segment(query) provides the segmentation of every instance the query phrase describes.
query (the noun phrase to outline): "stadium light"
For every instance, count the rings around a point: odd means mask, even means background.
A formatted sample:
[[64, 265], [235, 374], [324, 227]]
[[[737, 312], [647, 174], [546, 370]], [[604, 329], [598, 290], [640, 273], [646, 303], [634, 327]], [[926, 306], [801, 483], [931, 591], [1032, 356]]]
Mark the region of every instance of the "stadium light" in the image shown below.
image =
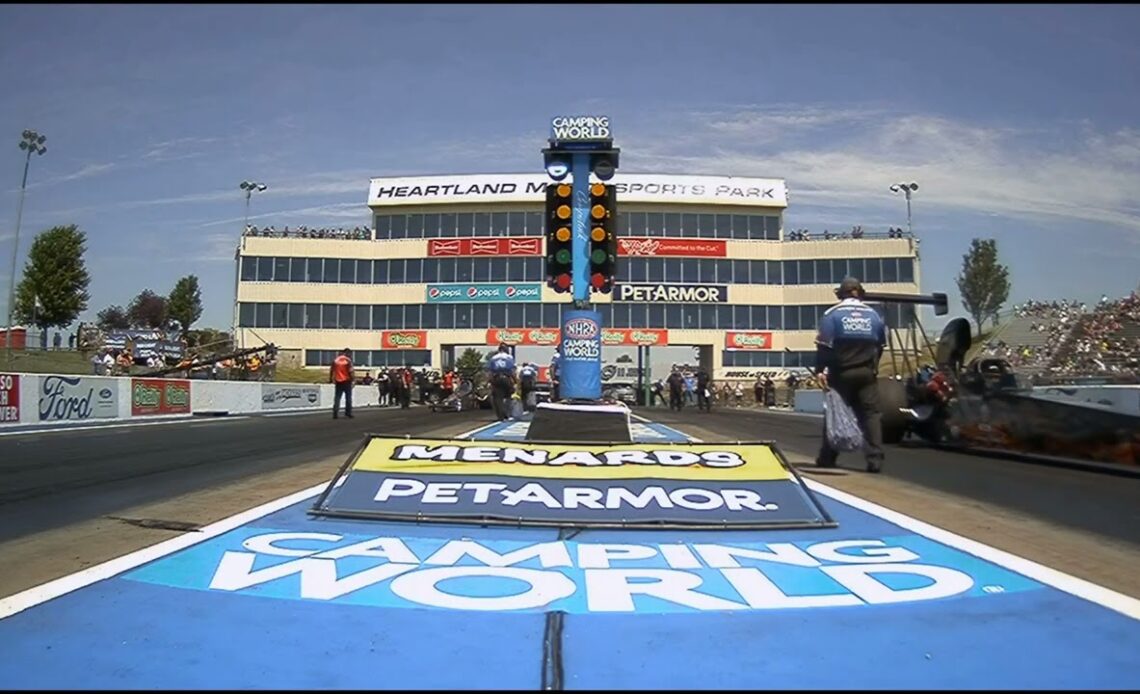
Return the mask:
[[235, 255], [235, 284], [231, 336], [231, 343], [233, 347], [238, 347], [238, 323], [239, 315], [238, 293], [241, 257], [240, 259], [240, 250], [244, 250], [246, 237], [249, 227], [249, 216], [251, 199], [253, 192], [263, 192], [267, 190], [267, 184], [246, 180], [240, 183], [239, 188], [245, 192], [245, 210], [244, 223], [239, 243], [240, 249]]
[[5, 344], [7, 359], [11, 362], [12, 340], [12, 325], [14, 312], [15, 294], [15, 278], [18, 259], [19, 239], [28, 173], [32, 154], [42, 155], [47, 151], [44, 145], [47, 137], [33, 130], [27, 129], [22, 132], [19, 148], [26, 152], [25, 164], [19, 198], [12, 255]]
[[911, 196], [913, 192], [917, 191], [919, 187], [916, 182], [902, 182], [891, 185], [889, 190], [897, 195], [901, 192], [905, 194], [907, 209], [908, 236], [913, 237], [911, 207]]

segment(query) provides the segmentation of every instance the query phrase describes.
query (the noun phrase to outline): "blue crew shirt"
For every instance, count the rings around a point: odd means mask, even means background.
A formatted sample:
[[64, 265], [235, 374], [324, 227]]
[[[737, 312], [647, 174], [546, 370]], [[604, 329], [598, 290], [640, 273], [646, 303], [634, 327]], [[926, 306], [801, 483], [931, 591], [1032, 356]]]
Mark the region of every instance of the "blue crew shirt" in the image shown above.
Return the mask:
[[847, 298], [827, 310], [820, 322], [816, 339], [817, 349], [817, 374], [826, 368], [831, 373], [864, 366], [876, 369], [886, 342], [886, 326], [881, 316], [870, 306], [855, 298]]

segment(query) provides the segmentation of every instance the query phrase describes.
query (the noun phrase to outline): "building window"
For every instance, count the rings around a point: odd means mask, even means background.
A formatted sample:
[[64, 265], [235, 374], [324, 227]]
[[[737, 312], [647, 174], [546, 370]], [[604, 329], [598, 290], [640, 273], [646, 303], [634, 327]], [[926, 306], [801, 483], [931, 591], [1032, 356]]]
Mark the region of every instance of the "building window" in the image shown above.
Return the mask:
[[473, 281], [478, 282], [489, 282], [491, 279], [491, 266], [490, 259], [486, 258], [475, 258], [473, 261]]
[[487, 329], [489, 326], [489, 310], [487, 304], [470, 304], [471, 323], [471, 327], [475, 329]]
[[882, 276], [882, 282], [889, 283], [894, 283], [899, 281], [898, 263], [896, 258], [881, 258]]
[[405, 275], [404, 282], [408, 284], [418, 284], [422, 282], [424, 259], [416, 258], [410, 258], [405, 260]]
[[391, 284], [403, 284], [405, 281], [405, 269], [406, 265], [404, 259], [392, 259], [388, 261], [388, 282]]
[[240, 277], [241, 281], [256, 281], [257, 275], [257, 258], [250, 256], [241, 257], [241, 262]]
[[518, 303], [507, 304], [507, 327], [512, 328], [520, 328], [525, 327], [525, 311], [524, 304]]
[[462, 237], [470, 237], [474, 236], [474, 217], [473, 213], [457, 213], [457, 236]]
[[438, 259], [429, 258], [422, 260], [423, 273], [422, 282], [427, 284], [438, 283], [439, 273], [440, 264]]
[[426, 238], [436, 238], [440, 236], [440, 214], [425, 214], [423, 217], [423, 236]]
[[646, 229], [649, 236], [663, 237], [666, 235], [665, 228], [664, 214], [659, 212], [651, 212], [646, 214]]
[[455, 327], [454, 306], [449, 304], [445, 304], [437, 307], [438, 313], [438, 329], [452, 329]]
[[[625, 261], [625, 270], [628, 275], [630, 282], [643, 282], [647, 281], [647, 267], [645, 258], [630, 258]], [[622, 271], [619, 268], [619, 273]]]
[[405, 239], [407, 235], [407, 215], [393, 215], [391, 219], [390, 239], [395, 240]]
[[648, 306], [647, 328], [656, 329], [663, 329], [666, 325], [666, 305], [658, 303], [653, 303]]
[[[710, 259], [701, 259], [692, 263], [697, 267], [691, 267], [687, 268], [685, 281], [696, 281], [705, 284], [714, 283], [717, 281], [716, 274], [716, 265], [714, 261]], [[696, 277], [689, 277], [693, 270], [696, 270]]]
[[881, 265], [878, 258], [867, 258], [864, 262], [865, 277], [861, 278], [864, 283], [877, 283], [882, 281]]
[[473, 266], [471, 258], [456, 258], [456, 282], [466, 283], [472, 281], [473, 277]]
[[544, 264], [544, 259], [540, 257], [530, 257], [524, 259], [525, 267], [525, 272], [524, 281], [543, 281], [545, 271]]
[[659, 283], [665, 281], [665, 260], [662, 258], [645, 258], [647, 269], [647, 278], [650, 283]]
[[541, 327], [550, 328], [560, 328], [560, 306], [557, 304], [542, 304], [542, 314]]
[[671, 259], [667, 258], [665, 261], [665, 281], [673, 283], [683, 283], [682, 259]]
[[507, 305], [503, 303], [492, 303], [488, 305], [488, 327], [495, 328], [504, 328], [508, 327], [507, 322]]
[[456, 223], [457, 225], [456, 215], [452, 213], [445, 213], [440, 215], [440, 220], [439, 224], [440, 228], [439, 237], [456, 237]]
[[376, 229], [376, 240], [382, 240], [389, 239], [391, 234], [391, 220], [390, 216], [384, 215], [376, 215], [374, 225]]
[[407, 216], [407, 238], [423, 238], [424, 232], [424, 215], [420, 214], [412, 214]]
[[490, 236], [491, 230], [491, 214], [484, 212], [476, 212], [474, 215], [474, 236], [479, 237], [483, 237]]
[[545, 232], [543, 221], [542, 214], [537, 212], [525, 212], [526, 235], [533, 236], [542, 236]]
[[898, 281], [906, 283], [914, 283], [914, 267], [912, 258], [899, 258], [898, 261], [899, 274]]
[[677, 213], [667, 213], [663, 215], [663, 235], [667, 237], [681, 237], [683, 233], [681, 221], [681, 215]]
[[714, 238], [716, 235], [716, 219], [714, 214], [698, 214], [698, 236], [704, 238]]

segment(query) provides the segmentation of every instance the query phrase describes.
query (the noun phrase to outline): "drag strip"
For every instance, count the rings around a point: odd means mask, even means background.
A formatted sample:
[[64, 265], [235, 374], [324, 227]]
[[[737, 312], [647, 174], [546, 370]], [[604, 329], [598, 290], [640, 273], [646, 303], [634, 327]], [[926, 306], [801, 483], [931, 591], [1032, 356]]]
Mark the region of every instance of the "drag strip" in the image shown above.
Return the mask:
[[287, 417], [252, 417], [173, 421], [141, 427], [122, 426], [0, 437], [0, 541], [115, 513], [118, 509], [145, 504], [322, 459], [347, 456], [366, 433], [408, 434], [434, 427], [464, 426], [470, 429], [490, 420], [488, 412], [432, 414], [423, 409], [358, 408], [355, 418], [332, 420], [327, 410]]
[[[887, 446], [883, 476], [898, 479], [930, 489], [1008, 508], [1040, 519], [1140, 546], [1140, 479], [1086, 469], [1065, 468], [1041, 463], [943, 451], [905, 442], [897, 446]], [[724, 440], [775, 440], [782, 449], [814, 459], [820, 443], [821, 421], [819, 417], [751, 410], [717, 409], [708, 414], [690, 408], [679, 414], [662, 408], [636, 410], [655, 421], [685, 430], [698, 427], [716, 434]], [[842, 454], [839, 465], [853, 471], [863, 471], [863, 459], [857, 454]]]

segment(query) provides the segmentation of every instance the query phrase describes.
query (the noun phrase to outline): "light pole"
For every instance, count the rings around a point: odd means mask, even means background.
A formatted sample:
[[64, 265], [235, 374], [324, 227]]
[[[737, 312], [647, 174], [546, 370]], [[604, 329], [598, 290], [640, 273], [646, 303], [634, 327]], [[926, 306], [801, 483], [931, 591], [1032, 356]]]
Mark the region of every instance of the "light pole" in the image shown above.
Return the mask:
[[902, 182], [894, 184], [889, 187], [890, 191], [896, 194], [903, 192], [905, 195], [907, 207], [908, 237], [913, 238], [911, 215], [911, 197], [912, 193], [918, 190], [918, 184], [913, 181], [909, 183]]
[[240, 252], [245, 246], [245, 239], [247, 234], [251, 197], [254, 192], [263, 192], [267, 190], [267, 184], [245, 180], [238, 187], [245, 192], [245, 207], [244, 224], [240, 238], [239, 249], [235, 254], [235, 282], [233, 311], [231, 331], [231, 341], [234, 348], [238, 347], [238, 327], [239, 315], [238, 292], [240, 277], [240, 267], [241, 259]]
[[26, 158], [18, 205], [12, 256], [6, 331], [6, 355], [9, 362], [11, 360], [12, 340], [12, 326], [15, 298], [15, 278], [18, 256], [19, 238], [27, 179], [32, 154], [43, 155], [46, 151], [44, 144], [46, 137], [33, 130], [24, 130], [19, 145], [20, 149], [26, 151]]

